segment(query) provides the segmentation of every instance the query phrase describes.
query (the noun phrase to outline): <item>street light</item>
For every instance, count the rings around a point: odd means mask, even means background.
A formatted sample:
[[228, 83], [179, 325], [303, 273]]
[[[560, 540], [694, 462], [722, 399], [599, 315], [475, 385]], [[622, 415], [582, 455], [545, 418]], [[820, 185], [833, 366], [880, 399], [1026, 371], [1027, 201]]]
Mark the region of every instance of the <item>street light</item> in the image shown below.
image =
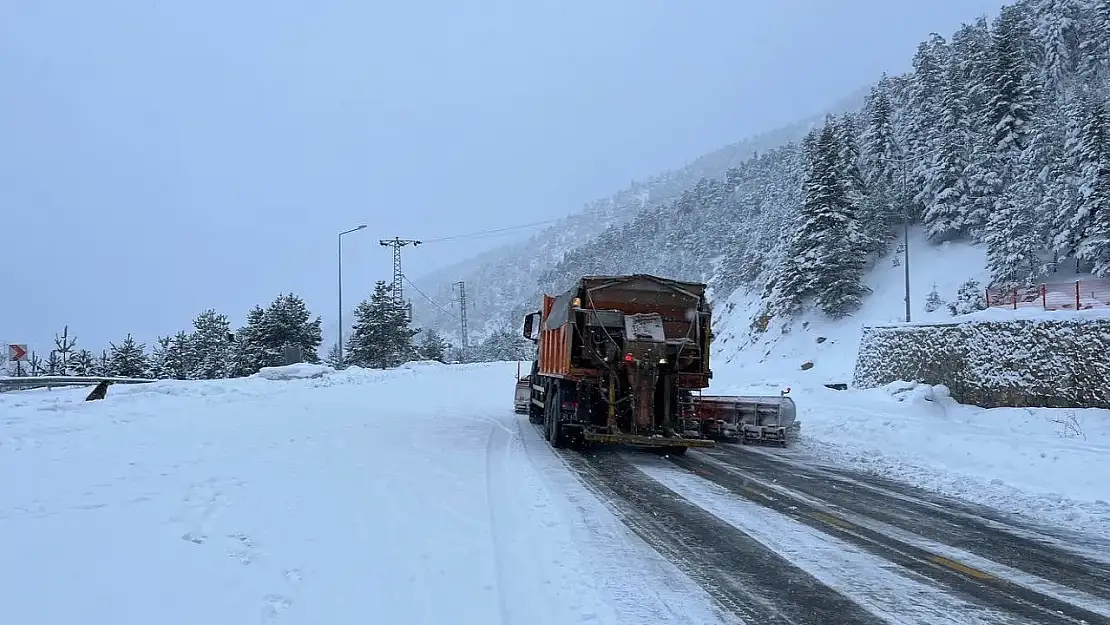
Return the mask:
[[883, 157], [877, 157], [877, 160], [889, 162], [899, 162], [902, 176], [901, 193], [903, 218], [905, 281], [905, 319], [907, 323], [911, 321], [910, 281], [909, 260], [909, 207], [907, 168], [907, 159], [905, 153], [900, 147], [896, 147], [899, 155], [893, 158]]
[[338, 357], [338, 366], [343, 369], [344, 360], [343, 353], [343, 332], [342, 311], [343, 307], [342, 300], [342, 236], [368, 227], [365, 223], [354, 228], [338, 233], [338, 316], [339, 320]]

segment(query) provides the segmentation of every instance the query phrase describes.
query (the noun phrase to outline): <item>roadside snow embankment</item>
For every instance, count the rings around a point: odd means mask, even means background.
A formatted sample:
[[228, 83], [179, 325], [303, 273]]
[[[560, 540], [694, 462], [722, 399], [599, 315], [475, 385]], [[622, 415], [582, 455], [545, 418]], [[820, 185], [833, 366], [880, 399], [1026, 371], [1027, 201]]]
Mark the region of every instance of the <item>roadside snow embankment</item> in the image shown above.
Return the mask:
[[719, 622], [702, 591], [637, 539], [565, 472], [543, 439], [521, 427], [511, 402], [515, 364], [450, 366], [412, 363], [393, 371], [335, 370], [311, 365], [275, 368], [248, 379], [204, 382], [166, 382], [111, 388], [105, 401], [83, 402], [87, 388], [0, 395], [0, 576], [0, 622], [27, 625], [86, 622], [127, 624], [360, 623], [381, 621], [418, 624]]
[[[783, 326], [773, 319], [766, 332], [751, 338], [750, 325], [760, 306], [758, 294], [737, 293], [717, 311], [713, 393], [776, 394], [791, 387], [803, 428], [798, 447], [787, 452], [870, 471], [937, 491], [1047, 521], [1110, 535], [1110, 410], [1086, 409], [997, 408], [988, 410], [955, 403], [944, 388], [898, 382], [870, 390], [831, 391], [824, 383], [851, 384], [864, 326], [904, 322], [904, 266], [895, 263], [895, 252], [880, 260], [866, 278], [872, 293], [865, 297], [862, 308], [847, 319], [833, 320], [811, 311]], [[928, 294], [935, 288], [941, 301], [954, 299], [961, 284], [970, 279], [987, 282], [984, 247], [955, 242], [937, 246], [927, 242], [920, 231], [911, 231], [910, 272], [912, 319], [924, 325], [964, 320], [991, 321], [1074, 318], [1065, 313], [994, 309], [955, 318], [944, 305], [927, 312]], [[1080, 313], [1082, 319], [1106, 318], [1104, 310]]]

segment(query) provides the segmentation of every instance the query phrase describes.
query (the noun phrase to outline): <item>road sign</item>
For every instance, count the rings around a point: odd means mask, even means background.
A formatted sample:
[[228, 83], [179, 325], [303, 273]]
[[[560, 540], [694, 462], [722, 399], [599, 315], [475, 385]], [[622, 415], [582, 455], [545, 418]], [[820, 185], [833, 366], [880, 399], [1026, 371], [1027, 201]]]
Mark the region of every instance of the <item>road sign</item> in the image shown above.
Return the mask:
[[28, 352], [26, 344], [9, 344], [9, 360], [15, 362], [21, 361], [25, 360]]

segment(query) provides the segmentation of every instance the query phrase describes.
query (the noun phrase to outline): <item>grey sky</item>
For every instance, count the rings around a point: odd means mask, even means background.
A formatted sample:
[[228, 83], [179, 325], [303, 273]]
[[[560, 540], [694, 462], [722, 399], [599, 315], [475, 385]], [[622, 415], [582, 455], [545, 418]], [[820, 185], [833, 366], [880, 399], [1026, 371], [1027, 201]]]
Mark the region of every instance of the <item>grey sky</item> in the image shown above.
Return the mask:
[[[999, 0], [783, 0], [744, 3], [737, 0], [446, 1], [286, 0], [0, 0], [0, 226], [8, 268], [0, 303], [0, 340], [29, 342], [45, 352], [52, 334], [68, 322], [83, 346], [96, 350], [132, 332], [143, 341], [187, 327], [194, 313], [213, 306], [240, 324], [248, 308], [292, 289], [329, 322], [335, 318], [335, 232], [366, 221], [371, 228], [345, 238], [345, 298], [353, 305], [377, 279], [389, 279], [391, 256], [376, 240], [394, 236], [431, 238], [523, 223], [576, 210], [582, 203], [737, 139], [815, 113], [885, 71], [904, 72], [918, 43], [932, 30], [947, 36], [962, 22], [997, 10]], [[413, 277], [500, 241], [487, 239], [422, 247], [405, 257]]]

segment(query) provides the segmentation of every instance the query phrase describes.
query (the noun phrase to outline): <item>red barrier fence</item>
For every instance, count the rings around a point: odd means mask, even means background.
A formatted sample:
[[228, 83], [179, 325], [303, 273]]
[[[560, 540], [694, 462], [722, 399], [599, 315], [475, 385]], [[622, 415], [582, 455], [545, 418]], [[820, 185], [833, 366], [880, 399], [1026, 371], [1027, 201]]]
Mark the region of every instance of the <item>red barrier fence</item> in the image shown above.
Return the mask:
[[1023, 286], [1005, 290], [987, 288], [986, 293], [986, 302], [988, 307], [1039, 308], [1046, 310], [1079, 310], [1110, 307], [1110, 278], [1089, 278], [1082, 280], [1065, 282], [1055, 281], [1032, 286]]

